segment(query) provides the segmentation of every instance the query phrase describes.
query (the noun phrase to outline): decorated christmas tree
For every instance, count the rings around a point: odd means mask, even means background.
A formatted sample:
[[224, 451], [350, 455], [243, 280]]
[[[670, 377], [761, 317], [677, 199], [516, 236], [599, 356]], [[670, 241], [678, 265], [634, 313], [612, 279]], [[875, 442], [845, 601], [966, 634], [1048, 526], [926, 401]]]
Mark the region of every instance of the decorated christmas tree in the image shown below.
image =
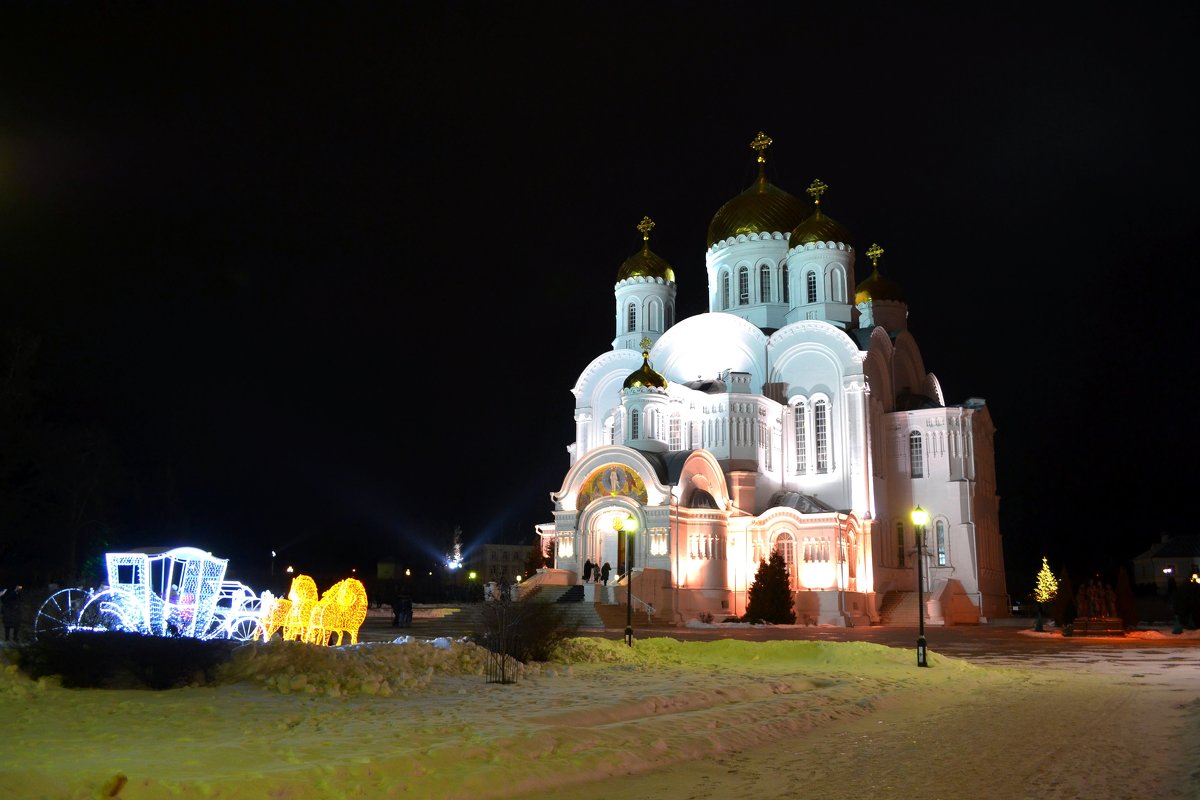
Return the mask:
[[1052, 602], [1058, 593], [1058, 583], [1048, 565], [1047, 557], [1043, 557], [1042, 566], [1037, 576], [1034, 597], [1037, 608], [1037, 620], [1035, 630], [1043, 631], [1042, 612], [1042, 604]]

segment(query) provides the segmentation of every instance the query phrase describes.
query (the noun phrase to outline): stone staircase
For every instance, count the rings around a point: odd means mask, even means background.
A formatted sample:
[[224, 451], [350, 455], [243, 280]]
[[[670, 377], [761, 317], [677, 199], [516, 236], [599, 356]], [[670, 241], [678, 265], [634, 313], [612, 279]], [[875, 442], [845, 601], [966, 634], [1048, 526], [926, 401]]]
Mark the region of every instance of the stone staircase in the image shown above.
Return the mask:
[[879, 609], [880, 625], [902, 627], [919, 627], [919, 610], [917, 592], [888, 591], [884, 596]]
[[603, 628], [608, 627], [604, 618], [598, 613], [597, 609], [603, 607], [596, 604], [585, 602], [583, 598], [584, 590], [582, 585], [573, 586], [541, 586], [526, 598], [532, 602], [556, 603], [562, 611], [564, 623], [582, 628]]

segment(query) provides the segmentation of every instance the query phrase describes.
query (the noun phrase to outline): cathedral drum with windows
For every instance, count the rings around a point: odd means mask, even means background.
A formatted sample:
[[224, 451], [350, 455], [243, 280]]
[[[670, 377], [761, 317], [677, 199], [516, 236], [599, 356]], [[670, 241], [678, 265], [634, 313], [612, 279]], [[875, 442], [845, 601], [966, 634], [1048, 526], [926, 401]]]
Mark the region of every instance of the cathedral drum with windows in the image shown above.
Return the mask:
[[[675, 321], [676, 274], [668, 262], [650, 249], [651, 219], [638, 224], [643, 246], [617, 270], [613, 347], [586, 366], [574, 387], [576, 439], [568, 448], [570, 464], [560, 489], [552, 492], [553, 521], [536, 526], [552, 565], [528, 583], [580, 583], [584, 562], [612, 565], [613, 585], [626, 587], [601, 596], [620, 604], [632, 593], [636, 610], [652, 605], [657, 618], [682, 624], [706, 611], [718, 618], [745, 614], [747, 591], [760, 563], [777, 549], [788, 566], [798, 621], [841, 625], [916, 624], [917, 598], [923, 595], [930, 624], [969, 624], [1008, 614], [994, 469], [992, 420], [982, 399], [947, 405], [907, 326], [908, 306], [900, 287], [880, 273], [881, 247], [867, 248], [870, 276], [856, 284], [856, 250], [847, 231], [824, 212], [825, 183], [812, 181], [805, 201], [766, 180], [766, 151], [771, 141], [761, 133], [751, 142], [757, 158], [757, 179], [714, 214], [706, 237], [709, 312]], [[923, 549], [925, 585], [917, 595], [917, 544], [910, 514], [917, 504], [930, 512]]]

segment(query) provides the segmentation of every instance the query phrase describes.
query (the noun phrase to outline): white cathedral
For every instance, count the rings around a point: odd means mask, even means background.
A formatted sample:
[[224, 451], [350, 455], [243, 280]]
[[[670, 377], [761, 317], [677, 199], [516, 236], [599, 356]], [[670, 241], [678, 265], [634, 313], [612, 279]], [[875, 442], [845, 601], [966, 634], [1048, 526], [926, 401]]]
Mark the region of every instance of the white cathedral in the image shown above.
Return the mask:
[[[823, 212], [820, 180], [808, 187], [812, 205], [767, 181], [765, 152], [772, 140], [759, 133], [750, 146], [757, 152], [758, 176], [751, 186], [718, 209], [708, 228], [706, 262], [710, 312], [675, 321], [676, 271], [649, 247], [650, 219], [642, 219], [643, 247], [618, 268], [614, 287], [615, 333], [611, 348], [586, 365], [574, 387], [576, 441], [568, 446], [570, 465], [561, 488], [551, 494], [554, 521], [536, 526], [545, 552], [554, 560], [525, 586], [583, 584], [585, 562], [612, 566], [607, 585], [586, 584], [588, 600], [625, 604], [681, 624], [709, 612], [717, 619], [746, 613], [747, 591], [761, 562], [777, 550], [789, 569], [797, 621], [841, 625], [887, 624], [896, 605], [914, 610], [920, 595], [929, 624], [969, 624], [1008, 614], [994, 465], [994, 425], [983, 399], [948, 404], [907, 328], [908, 306], [901, 288], [879, 272], [880, 247], [869, 248], [870, 275], [856, 283], [856, 250], [847, 231]], [[929, 514], [920, 544], [911, 513], [918, 505]]]

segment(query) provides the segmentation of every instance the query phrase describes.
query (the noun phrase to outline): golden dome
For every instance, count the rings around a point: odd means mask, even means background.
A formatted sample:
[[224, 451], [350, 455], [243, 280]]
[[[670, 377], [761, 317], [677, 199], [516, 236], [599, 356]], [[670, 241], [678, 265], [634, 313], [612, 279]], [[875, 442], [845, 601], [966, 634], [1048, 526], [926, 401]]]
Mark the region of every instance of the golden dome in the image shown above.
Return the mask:
[[798, 225], [791, 232], [788, 245], [789, 249], [796, 246], [816, 242], [834, 242], [850, 244], [850, 235], [839, 223], [822, 213], [820, 206], [820, 197], [829, 187], [817, 178], [806, 191], [814, 198], [815, 209], [813, 214]]
[[873, 301], [886, 301], [905, 302], [903, 291], [899, 285], [881, 275], [878, 270], [877, 261], [884, 251], [878, 244], [873, 244], [866, 252], [872, 261], [873, 267], [872, 274], [856, 286], [855, 304]]
[[765, 159], [764, 152], [772, 140], [760, 132], [750, 146], [758, 152], [759, 173], [755, 182], [748, 189], [726, 202], [713, 217], [708, 230], [708, 246], [737, 235], [755, 233], [789, 232], [810, 213], [806, 202], [768, 182], [765, 175]]
[[667, 389], [668, 383], [665, 377], [651, 368], [648, 359], [648, 350], [651, 345], [649, 338], [645, 336], [640, 343], [643, 349], [643, 365], [637, 370], [631, 373], [624, 381], [623, 389], [638, 388], [650, 388]]
[[659, 279], [672, 284], [676, 279], [673, 270], [667, 261], [650, 250], [648, 246], [649, 232], [656, 224], [645, 215], [637, 227], [643, 234], [643, 246], [641, 250], [624, 261], [618, 271], [616, 282], [635, 277], [643, 277]]

